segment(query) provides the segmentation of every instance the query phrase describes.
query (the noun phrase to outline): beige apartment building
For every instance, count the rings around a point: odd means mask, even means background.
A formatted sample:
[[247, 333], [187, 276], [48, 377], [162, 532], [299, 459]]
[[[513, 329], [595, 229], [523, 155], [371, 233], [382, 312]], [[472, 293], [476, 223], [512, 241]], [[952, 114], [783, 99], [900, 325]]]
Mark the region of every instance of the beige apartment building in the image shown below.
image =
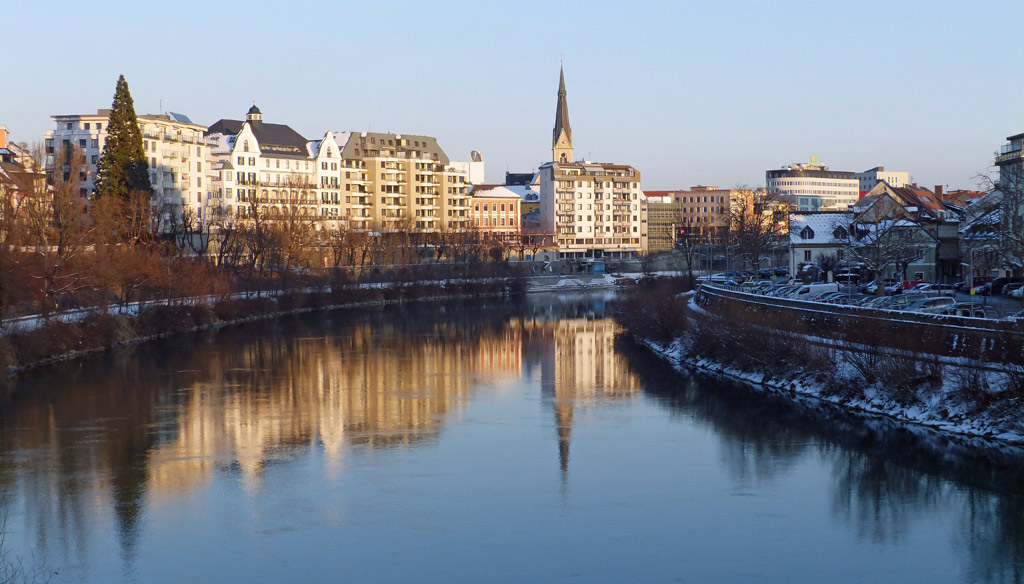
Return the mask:
[[486, 238], [499, 239], [506, 241], [514, 241], [520, 233], [521, 210], [522, 198], [518, 193], [502, 185], [476, 185], [470, 192], [471, 197], [472, 221], [474, 229]]
[[471, 222], [468, 172], [452, 163], [433, 137], [425, 136], [364, 132], [335, 134], [335, 141], [342, 146], [343, 174], [341, 180], [346, 198], [350, 198], [359, 211], [360, 223], [366, 223], [365, 218], [371, 223], [386, 228], [403, 228], [421, 232], [431, 232], [443, 229], [469, 229]]

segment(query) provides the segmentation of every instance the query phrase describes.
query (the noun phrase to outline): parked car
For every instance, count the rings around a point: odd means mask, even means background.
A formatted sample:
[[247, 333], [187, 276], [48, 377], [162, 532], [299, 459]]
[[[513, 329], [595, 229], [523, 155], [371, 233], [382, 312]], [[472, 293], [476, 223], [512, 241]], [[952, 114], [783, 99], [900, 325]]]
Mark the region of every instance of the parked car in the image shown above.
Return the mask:
[[933, 284], [932, 283], [915, 286], [914, 290], [925, 293], [932, 293], [937, 295], [954, 297], [956, 292], [954, 285], [940, 284]]
[[1006, 296], [1012, 296], [1013, 292], [1019, 289], [1024, 288], [1024, 283], [1014, 282], [1010, 282], [1005, 285], [1002, 290], [1002, 294]]
[[977, 295], [988, 296], [991, 294], [992, 287], [991, 283], [986, 283], [977, 285], [970, 289], [970, 293], [973, 295]]
[[1022, 288], [1018, 288], [1012, 292], [1011, 292], [1010, 296], [1013, 298], [1018, 299], [1022, 299], [1023, 296], [1024, 298], [1024, 287], [1020, 287]]
[[838, 292], [838, 284], [834, 283], [816, 283], [812, 284], [807, 284], [800, 286], [797, 292], [791, 297], [803, 299], [809, 299], [818, 294], [825, 292]]
[[978, 318], [986, 318], [984, 307], [978, 304], [968, 303], [956, 303], [946, 308], [941, 314]]
[[901, 310], [912, 312], [940, 314], [950, 307], [956, 304], [955, 300], [947, 296], [920, 299], [901, 307]]
[[898, 282], [893, 282], [885, 285], [884, 292], [887, 295], [895, 295], [902, 294], [904, 289], [902, 284]]
[[1001, 294], [1005, 286], [1012, 283], [1018, 283], [1022, 281], [1022, 279], [1018, 277], [1000, 277], [992, 280], [990, 289], [992, 295], [997, 295]]
[[840, 296], [844, 293], [837, 291], [832, 291], [827, 291], [821, 292], [815, 295], [809, 299], [819, 302], [823, 302], [827, 303], [832, 297]]

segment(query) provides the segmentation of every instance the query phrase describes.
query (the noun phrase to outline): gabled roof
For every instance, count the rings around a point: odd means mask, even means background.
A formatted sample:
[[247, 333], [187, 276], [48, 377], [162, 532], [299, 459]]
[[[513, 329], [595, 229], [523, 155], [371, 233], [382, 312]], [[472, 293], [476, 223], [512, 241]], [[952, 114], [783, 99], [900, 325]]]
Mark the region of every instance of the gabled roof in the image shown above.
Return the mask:
[[468, 194], [475, 198], [489, 198], [512, 199], [520, 199], [521, 197], [518, 193], [503, 185], [489, 184], [480, 184], [473, 187]]
[[[302, 156], [307, 156], [307, 140], [287, 125], [262, 122], [256, 124], [250, 124], [250, 129], [256, 138], [261, 150], [277, 155]], [[237, 135], [241, 130], [245, 122], [238, 120], [220, 119], [208, 128], [208, 134], [215, 134]]]
[[908, 213], [916, 213], [921, 220], [944, 221], [950, 218], [950, 213], [944, 206], [940, 198], [928, 189], [914, 186], [900, 187], [893, 187], [884, 181], [880, 181], [850, 209], [861, 214], [874, 206], [880, 198], [888, 197]]
[[[820, 245], [836, 245], [842, 243], [833, 236], [838, 227], [848, 228], [849, 214], [841, 212], [813, 212], [811, 213], [790, 213], [789, 218], [789, 232], [791, 245], [797, 246]], [[805, 238], [805, 234], [811, 237]]]

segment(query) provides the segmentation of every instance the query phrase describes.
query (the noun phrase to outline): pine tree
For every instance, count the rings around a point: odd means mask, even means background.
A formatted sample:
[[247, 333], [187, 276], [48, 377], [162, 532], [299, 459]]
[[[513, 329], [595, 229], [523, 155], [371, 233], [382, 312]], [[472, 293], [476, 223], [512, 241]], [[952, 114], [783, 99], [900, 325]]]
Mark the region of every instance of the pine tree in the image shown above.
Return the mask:
[[97, 164], [97, 176], [95, 183], [95, 197], [117, 196], [126, 201], [132, 192], [139, 191], [150, 194], [152, 190], [141, 134], [128, 85], [122, 74], [118, 81], [107, 125], [107, 136], [103, 151]]

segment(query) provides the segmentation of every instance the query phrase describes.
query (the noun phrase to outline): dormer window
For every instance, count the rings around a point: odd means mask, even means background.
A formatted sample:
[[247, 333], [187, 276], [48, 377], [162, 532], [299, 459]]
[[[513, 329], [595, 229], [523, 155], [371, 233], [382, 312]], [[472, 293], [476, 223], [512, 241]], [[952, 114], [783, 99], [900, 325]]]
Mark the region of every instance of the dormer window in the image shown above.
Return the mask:
[[848, 236], [848, 232], [844, 228], [840, 226], [841, 227], [837, 227], [833, 233], [833, 238], [836, 240], [845, 240]]
[[801, 230], [800, 235], [801, 239], [805, 240], [809, 240], [814, 238], [814, 231], [808, 226], [806, 226]]

